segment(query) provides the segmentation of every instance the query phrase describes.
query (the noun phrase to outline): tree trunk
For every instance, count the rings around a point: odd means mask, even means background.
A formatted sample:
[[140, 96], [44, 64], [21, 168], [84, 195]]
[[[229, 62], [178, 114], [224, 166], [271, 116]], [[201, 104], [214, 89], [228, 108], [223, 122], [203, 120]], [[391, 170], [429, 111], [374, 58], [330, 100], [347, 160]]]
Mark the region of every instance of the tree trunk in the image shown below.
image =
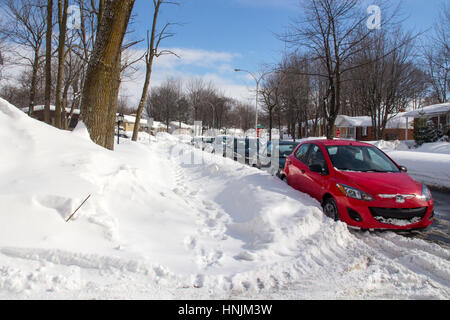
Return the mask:
[[132, 141], [137, 141], [140, 126], [140, 122], [148, 93], [148, 89], [149, 89], [152, 70], [152, 66], [154, 58], [157, 53], [159, 42], [161, 39], [162, 34], [157, 42], [156, 38], [155, 40], [156, 34], [157, 21], [158, 17], [160, 8], [162, 1], [161, 0], [155, 1], [154, 2], [155, 7], [154, 10], [153, 18], [151, 36], [147, 31], [147, 51], [145, 59], [146, 59], [146, 77], [142, 94], [140, 102], [138, 108], [135, 122], [133, 132]]
[[147, 63], [147, 68], [145, 81], [143, 89], [141, 98], [137, 112], [136, 117], [135, 124], [134, 126], [132, 140], [137, 142], [139, 130], [141, 117], [142, 116], [142, 112], [144, 108], [148, 94], [148, 92], [150, 85], [150, 81], [152, 70], [152, 62], [153, 58], [151, 58], [151, 61]]
[[45, 77], [45, 98], [44, 117], [44, 121], [48, 124], [50, 124], [50, 115], [51, 93], [51, 87], [52, 83], [51, 74], [52, 47], [52, 42], [51, 44], [52, 39], [53, 23], [53, 0], [48, 0], [47, 9], [47, 20], [46, 43], [46, 54]]
[[64, 71], [65, 55], [65, 44], [66, 36], [67, 22], [68, 0], [64, 0], [64, 6], [63, 4], [63, 0], [58, 0], [58, 13], [59, 33], [58, 56], [58, 70], [57, 77], [55, 109], [55, 127], [61, 129], [62, 127], [62, 109], [63, 105], [62, 96], [62, 91]]
[[38, 80], [39, 62], [40, 59], [39, 54], [39, 48], [36, 48], [34, 54], [34, 58], [32, 70], [32, 75], [30, 92], [29, 105], [29, 113], [30, 117], [33, 114], [34, 110], [36, 93], [36, 89]]
[[269, 111], [269, 141], [272, 141], [272, 136], [273, 120], [273, 108], [270, 108]]
[[123, 39], [128, 26], [129, 21], [135, 0], [107, 0], [105, 4], [104, 12], [96, 39], [95, 46], [89, 63], [83, 91], [82, 110], [82, 117], [89, 131], [91, 139], [99, 145], [112, 150], [114, 149], [114, 138], [115, 114], [117, 109], [118, 91], [120, 84], [120, 59]]

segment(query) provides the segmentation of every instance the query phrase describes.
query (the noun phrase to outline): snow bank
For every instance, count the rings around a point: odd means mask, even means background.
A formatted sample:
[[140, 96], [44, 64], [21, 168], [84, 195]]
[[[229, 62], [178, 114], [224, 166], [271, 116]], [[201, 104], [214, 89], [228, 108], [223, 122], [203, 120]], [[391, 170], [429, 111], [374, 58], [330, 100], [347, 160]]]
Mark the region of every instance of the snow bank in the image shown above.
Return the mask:
[[437, 142], [435, 143], [426, 143], [416, 149], [416, 151], [421, 152], [444, 154], [450, 155], [450, 143], [448, 142]]
[[369, 142], [385, 152], [400, 165], [407, 167], [409, 174], [415, 179], [432, 187], [450, 189], [450, 143], [446, 142], [429, 143], [425, 144], [418, 148], [409, 148], [412, 142], [404, 141], [384, 141], [382, 140]]
[[400, 165], [407, 167], [409, 175], [418, 181], [433, 187], [450, 189], [450, 155], [446, 154], [438, 154], [410, 151], [393, 151], [388, 153], [389, 156]]
[[[0, 299], [237, 299], [241, 298], [260, 299], [413, 298], [450, 299], [450, 255], [448, 250], [417, 240], [412, 240], [405, 247], [403, 237], [388, 233], [389, 239], [360, 233], [351, 233], [343, 223], [337, 223], [323, 216], [317, 201], [290, 188], [279, 180], [263, 172], [217, 156], [207, 154], [181, 142], [169, 134], [158, 134], [155, 140], [136, 143], [123, 139], [114, 152], [104, 150], [87, 139], [86, 130], [82, 124], [72, 133], [59, 130], [32, 119], [5, 101], [0, 99], [0, 262]], [[92, 196], [69, 223], [65, 221], [88, 195]], [[189, 163], [189, 159], [201, 160], [198, 164]]]
[[367, 142], [374, 145], [380, 149], [386, 152], [398, 150], [399, 151], [408, 151], [409, 149], [409, 144], [407, 142], [398, 140], [392, 141], [388, 141], [381, 140], [377, 141], [373, 141]]

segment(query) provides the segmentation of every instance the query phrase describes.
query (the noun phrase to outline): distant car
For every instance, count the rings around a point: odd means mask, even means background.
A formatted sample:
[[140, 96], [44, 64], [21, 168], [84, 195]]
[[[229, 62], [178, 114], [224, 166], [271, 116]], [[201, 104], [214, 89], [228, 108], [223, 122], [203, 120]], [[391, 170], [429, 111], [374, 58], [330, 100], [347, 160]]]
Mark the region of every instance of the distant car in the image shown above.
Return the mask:
[[212, 144], [214, 143], [215, 139], [214, 137], [207, 137], [197, 136], [193, 138], [192, 137], [191, 144], [198, 148], [202, 150], [206, 150], [209, 151], [213, 150]]
[[317, 140], [301, 143], [286, 160], [283, 179], [292, 187], [313, 197], [321, 203], [325, 214], [336, 220], [341, 220], [350, 226], [362, 229], [394, 229], [398, 230], [421, 229], [428, 227], [434, 221], [434, 205], [431, 193], [426, 186], [414, 180], [408, 175], [405, 167], [400, 166], [379, 149], [372, 145], [354, 141], [336, 140]]
[[294, 150], [301, 142], [286, 141], [280, 140], [277, 145], [270, 142], [268, 144], [267, 153], [263, 152], [260, 154], [260, 158], [259, 167], [262, 168], [267, 168], [272, 166], [272, 152], [278, 152], [278, 156], [279, 160], [278, 166], [276, 174], [278, 177], [282, 177], [284, 174], [284, 170], [286, 159], [289, 155], [291, 155]]
[[234, 160], [243, 163], [256, 167], [260, 167], [260, 158], [264, 150], [270, 146], [270, 142], [264, 139], [248, 138], [235, 138], [233, 144], [233, 148]]

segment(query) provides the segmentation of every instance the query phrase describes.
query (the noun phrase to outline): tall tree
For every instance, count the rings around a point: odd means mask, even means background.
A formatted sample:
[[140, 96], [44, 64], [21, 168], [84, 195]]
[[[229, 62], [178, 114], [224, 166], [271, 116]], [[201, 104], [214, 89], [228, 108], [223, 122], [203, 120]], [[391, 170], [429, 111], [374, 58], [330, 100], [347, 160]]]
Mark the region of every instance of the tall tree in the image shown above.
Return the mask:
[[89, 62], [83, 90], [82, 107], [82, 117], [89, 131], [92, 140], [99, 145], [112, 150], [114, 149], [114, 131], [119, 89], [121, 81], [120, 77], [121, 65], [121, 53], [123, 40], [126, 32], [133, 8], [135, 0], [105, 0], [105, 4], [104, 13], [100, 21], [93, 52]]
[[137, 111], [132, 140], [137, 142], [140, 125], [140, 122], [145, 105], [149, 90], [153, 63], [154, 59], [165, 54], [174, 54], [173, 52], [165, 50], [159, 51], [159, 46], [162, 40], [173, 36], [173, 34], [167, 31], [170, 26], [171, 22], [166, 24], [158, 34], [157, 29], [157, 22], [161, 7], [164, 3], [174, 4], [174, 2], [163, 0], [153, 0], [154, 9], [151, 33], [147, 31], [147, 50], [145, 55], [146, 75], [141, 97]]
[[406, 107], [420, 89], [424, 91], [424, 78], [421, 71], [413, 64], [414, 48], [411, 36], [403, 33], [399, 30], [389, 33], [385, 30], [381, 30], [374, 33], [361, 44], [361, 50], [351, 62], [357, 66], [351, 73], [352, 81], [347, 84], [356, 88], [352, 92], [356, 103], [361, 107], [365, 114], [371, 115], [375, 139], [382, 139], [388, 121]]
[[47, 0], [47, 18], [46, 41], [46, 58], [45, 71], [45, 96], [44, 117], [44, 121], [49, 124], [50, 122], [50, 115], [51, 93], [52, 81], [51, 77], [52, 75], [51, 71], [52, 67], [52, 44], [53, 22], [53, 0]]
[[[5, 20], [0, 32], [11, 42], [19, 46], [15, 53], [21, 60], [27, 61], [26, 65], [31, 67], [32, 71], [31, 76], [31, 85], [29, 91], [29, 115], [33, 113], [37, 91], [38, 79], [38, 73], [42, 59], [41, 50], [46, 32], [46, 7], [43, 0], [4, 0], [2, 4]], [[30, 56], [22, 54], [24, 48], [32, 52]]]
[[64, 66], [66, 55], [66, 40], [67, 22], [68, 0], [58, 0], [58, 18], [59, 32], [58, 55], [58, 67], [56, 88], [55, 115], [55, 126], [58, 128], [62, 128], [62, 114], [63, 104], [62, 97], [63, 93], [62, 92], [64, 72]]
[[[310, 52], [312, 61], [318, 60], [323, 64], [325, 72], [314, 73], [313, 75], [325, 78], [327, 82], [327, 88], [323, 103], [323, 111], [326, 122], [326, 136], [330, 139], [334, 137], [334, 125], [336, 118], [341, 110], [343, 74], [348, 71], [343, 65], [358, 51], [358, 44], [372, 32], [368, 27], [364, 33], [359, 32], [362, 25], [366, 25], [367, 18], [359, 0], [303, 0], [304, 16], [292, 25], [289, 32], [281, 38], [287, 42], [305, 49]], [[382, 27], [386, 27], [385, 21]]]
[[430, 79], [436, 102], [440, 103], [444, 103], [449, 100], [450, 92], [450, 4], [448, 3], [443, 3], [439, 18], [434, 28], [434, 33], [431, 37], [430, 42], [426, 47], [424, 51], [424, 56], [427, 66], [427, 72]]
[[276, 109], [280, 107], [280, 86], [282, 78], [282, 74], [273, 74], [266, 78], [264, 82], [261, 90], [261, 94], [264, 100], [264, 104], [263, 107], [268, 114], [269, 120], [269, 140], [272, 140], [272, 134], [274, 113]]

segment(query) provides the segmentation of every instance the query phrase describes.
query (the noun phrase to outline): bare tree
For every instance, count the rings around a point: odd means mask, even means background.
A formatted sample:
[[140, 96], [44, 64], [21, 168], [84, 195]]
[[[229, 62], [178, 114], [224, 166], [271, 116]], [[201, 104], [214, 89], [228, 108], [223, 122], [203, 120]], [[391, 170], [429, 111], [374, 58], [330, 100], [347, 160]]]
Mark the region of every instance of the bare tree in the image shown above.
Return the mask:
[[134, 5], [135, 0], [105, 0], [105, 5], [104, 12], [100, 21], [94, 49], [89, 62], [83, 90], [82, 109], [82, 117], [90, 133], [91, 139], [96, 143], [111, 150], [114, 150], [114, 131], [118, 96], [120, 84], [121, 58], [122, 43], [125, 35]]
[[375, 139], [382, 139], [387, 123], [410, 103], [418, 91], [425, 89], [423, 85], [424, 81], [423, 73], [413, 64], [414, 47], [411, 35], [403, 33], [399, 30], [389, 33], [383, 29], [373, 34], [360, 44], [361, 50], [352, 62], [358, 66], [351, 73], [352, 82], [348, 83], [356, 89], [352, 92], [356, 102], [361, 106], [365, 113], [371, 116]]
[[[202, 78], [196, 77], [197, 78], [192, 78], [187, 82], [186, 89], [186, 93], [190, 106], [192, 112], [192, 116], [194, 121], [201, 121], [206, 124], [209, 120], [209, 124], [212, 124], [212, 117], [213, 117], [210, 103], [214, 100], [210, 98], [218, 95], [216, 93], [217, 90], [214, 86], [212, 82], [205, 83], [205, 82]], [[210, 119], [208, 119], [208, 115], [212, 115]]]
[[56, 88], [55, 117], [55, 126], [58, 128], [62, 128], [62, 111], [63, 107], [62, 94], [63, 96], [62, 90], [64, 74], [64, 66], [66, 55], [66, 40], [67, 20], [68, 8], [69, 0], [58, 0], [58, 19], [59, 31], [58, 54], [58, 67]]
[[49, 124], [50, 122], [50, 115], [51, 93], [52, 80], [51, 78], [52, 74], [51, 70], [52, 58], [52, 45], [53, 23], [53, 0], [47, 0], [47, 17], [46, 24], [47, 22], [46, 31], [46, 52], [45, 61], [46, 59], [45, 68], [45, 96], [44, 117], [44, 121]]
[[173, 33], [169, 32], [168, 29], [170, 27], [171, 23], [166, 24], [158, 34], [157, 23], [161, 7], [164, 4], [174, 4], [174, 2], [163, 0], [153, 0], [154, 7], [152, 29], [147, 32], [147, 50], [145, 55], [146, 75], [142, 93], [137, 112], [132, 139], [133, 141], [137, 141], [142, 113], [144, 109], [149, 90], [153, 63], [154, 59], [165, 54], [174, 54], [173, 52], [165, 50], [159, 51], [159, 46], [162, 40], [166, 39], [173, 36]]
[[261, 93], [264, 101], [263, 108], [268, 114], [269, 120], [269, 140], [272, 140], [272, 136], [273, 122], [274, 114], [277, 108], [280, 108], [280, 88], [283, 75], [279, 74], [272, 74], [266, 78], [262, 86]]
[[169, 78], [159, 87], [153, 89], [150, 95], [149, 101], [147, 109], [147, 114], [151, 117], [158, 121], [165, 123], [168, 131], [171, 122], [179, 119], [175, 119], [178, 115], [177, 110], [177, 104], [181, 97], [180, 82], [173, 78]]
[[6, 63], [4, 56], [5, 51], [5, 47], [3, 43], [1, 36], [0, 38], [0, 82], [2, 79], [2, 70]]
[[[16, 50], [15, 55], [25, 62], [26, 60], [26, 65], [31, 67], [32, 70], [30, 91], [29, 92], [29, 115], [33, 113], [35, 102], [39, 68], [42, 60], [41, 50], [44, 40], [46, 32], [46, 7], [43, 0], [3, 0], [2, 5], [6, 20], [3, 24], [0, 30], [0, 34], [2, 34], [11, 42], [19, 46], [19, 50]], [[26, 53], [31, 52], [31, 56]], [[25, 50], [25, 54], [21, 53]]]
[[308, 108], [310, 92], [310, 73], [307, 56], [302, 55], [293, 54], [285, 56], [279, 67], [279, 72], [282, 76], [281, 80], [281, 85], [279, 90], [280, 94], [280, 108], [285, 117], [289, 133], [292, 136], [294, 140], [298, 137], [302, 138], [302, 126], [308, 119]]
[[[334, 138], [334, 123], [341, 109], [343, 75], [350, 70], [344, 67], [345, 63], [359, 50], [358, 44], [368, 36], [372, 31], [367, 28], [361, 34], [362, 26], [366, 23], [367, 18], [359, 0], [303, 0], [304, 17], [290, 27], [291, 31], [280, 38], [287, 42], [300, 47], [310, 52], [312, 61], [320, 61], [325, 72], [313, 72], [312, 75], [323, 77], [327, 82], [327, 88], [323, 103], [323, 112], [327, 123], [326, 134], [328, 138]], [[382, 25], [387, 26], [387, 21]]]
[[442, 10], [440, 13], [438, 21], [435, 25], [434, 30], [434, 35], [431, 37], [429, 45], [426, 46], [424, 50], [424, 56], [427, 66], [427, 72], [433, 89], [436, 102], [440, 103], [444, 103], [449, 100], [450, 88], [450, 5], [448, 2], [442, 4]]

